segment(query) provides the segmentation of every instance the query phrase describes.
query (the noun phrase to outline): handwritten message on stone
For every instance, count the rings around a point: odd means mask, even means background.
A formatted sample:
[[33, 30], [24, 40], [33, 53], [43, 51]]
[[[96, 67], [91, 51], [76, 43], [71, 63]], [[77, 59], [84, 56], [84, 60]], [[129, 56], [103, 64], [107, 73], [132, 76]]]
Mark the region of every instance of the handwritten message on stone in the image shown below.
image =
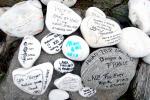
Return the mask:
[[81, 78], [77, 75], [69, 73], [66, 74], [60, 78], [55, 80], [54, 83], [56, 87], [62, 90], [64, 90], [74, 92], [79, 91], [82, 87], [82, 85]]
[[31, 67], [38, 58], [40, 55], [41, 51], [41, 47], [40, 43], [35, 37], [31, 36], [28, 36], [24, 37], [24, 38], [20, 46], [18, 57], [18, 59], [20, 63], [24, 68], [28, 68]]
[[73, 11], [73, 10], [62, 4], [56, 1], [50, 1], [48, 4], [47, 11], [46, 20], [46, 24], [47, 28], [51, 31], [50, 32], [58, 34], [67, 35], [68, 35], [76, 31], [79, 27], [81, 23], [81, 19], [82, 20], [80, 16]]
[[118, 24], [114, 21], [110, 19], [104, 18], [99, 18], [92, 16], [88, 16], [90, 17], [87, 17], [83, 20], [80, 28], [83, 36], [89, 45], [94, 48], [102, 47], [107, 46], [114, 45], [118, 43], [119, 43], [120, 39], [121, 28], [120, 28], [119, 24]]
[[136, 70], [136, 68], [138, 61], [137, 59], [130, 58], [128, 55], [123, 53], [120, 49], [111, 47], [107, 47], [109, 48], [102, 48], [92, 53], [87, 59], [84, 63], [81, 70], [81, 76], [85, 85], [91, 87], [101, 89], [111, 89], [124, 87], [128, 86], [134, 75]]
[[13, 80], [14, 84], [19, 88], [25, 92], [30, 94], [33, 95], [42, 95], [46, 90], [51, 80], [53, 72], [53, 67], [51, 63], [44, 63], [39, 65], [38, 65], [29, 69], [25, 69], [21, 68], [17, 69], [12, 72]]
[[54, 66], [55, 70], [56, 70], [62, 73], [65, 73], [73, 71], [74, 65], [74, 64], [71, 60], [64, 58], [59, 58], [61, 59], [57, 59], [54, 63]]
[[94, 95], [95, 93], [96, 95], [96, 90], [89, 87], [83, 87], [80, 91], [79, 89], [79, 94], [84, 97], [90, 97]]
[[50, 33], [44, 37], [41, 41], [41, 45], [44, 51], [49, 54], [55, 54], [61, 51], [62, 47], [62, 44], [64, 39], [63, 35], [56, 34]]
[[62, 48], [63, 54], [68, 58], [72, 60], [81, 61], [86, 59], [89, 54], [89, 47], [87, 43], [80, 37], [76, 35], [71, 35], [73, 36], [69, 36], [64, 42]]

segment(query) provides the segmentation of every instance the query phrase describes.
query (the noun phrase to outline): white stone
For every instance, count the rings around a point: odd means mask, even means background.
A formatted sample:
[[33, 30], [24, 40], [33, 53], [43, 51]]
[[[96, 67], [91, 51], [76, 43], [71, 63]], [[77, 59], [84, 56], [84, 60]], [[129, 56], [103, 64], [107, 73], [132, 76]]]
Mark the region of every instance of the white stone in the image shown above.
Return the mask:
[[40, 55], [41, 51], [41, 46], [39, 41], [33, 36], [25, 36], [24, 39], [23, 39], [19, 49], [18, 59], [20, 63], [22, 66], [22, 67], [27, 68], [33, 67], [32, 66], [36, 60], [37, 60]]
[[60, 3], [56, 1], [50, 1], [48, 4], [47, 8], [46, 21], [46, 25], [50, 32], [53, 33], [65, 35], [69, 35], [74, 32], [78, 29], [80, 25], [82, 20], [80, 16], [71, 9], [66, 6], [65, 5]]
[[10, 9], [10, 7], [0, 7], [0, 16], [6, 12], [6, 11]]
[[69, 95], [66, 91], [58, 89], [56, 89], [52, 90], [49, 94], [49, 100], [65, 100], [69, 98]]
[[64, 58], [60, 58], [58, 59], [54, 62], [54, 66], [55, 70], [60, 71], [58, 72], [65, 73], [72, 72], [74, 68], [74, 62], [71, 61], [71, 60]]
[[32, 95], [42, 95], [46, 90], [48, 86], [51, 81], [51, 80], [53, 73], [53, 65], [51, 63], [47, 62], [48, 63], [44, 63], [33, 67], [29, 69], [20, 68], [15, 70], [12, 72], [13, 80], [14, 84], [20, 89], [23, 91]]
[[133, 24], [137, 26], [141, 29], [146, 33], [149, 35], [150, 35], [150, 23], [149, 25], [150, 19], [150, 1], [148, 0], [129, 0], [128, 7], [129, 5], [129, 17], [132, 23]]
[[24, 1], [16, 4], [6, 12], [2, 15], [1, 14], [0, 21], [0, 29], [4, 31], [6, 33], [11, 36], [19, 37], [23, 37], [27, 35], [34, 35], [39, 33], [43, 30], [44, 24], [43, 14], [42, 11], [42, 7], [39, 1], [35, 0], [31, 0], [29, 1]]
[[147, 56], [149, 53], [150, 55], [150, 39], [146, 33], [145, 33], [141, 30], [137, 28], [131, 27], [126, 27], [128, 28], [124, 28], [122, 31], [121, 36], [121, 40], [119, 44], [118, 45], [119, 48], [126, 53], [131, 57], [137, 58]]
[[86, 59], [88, 57], [90, 50], [88, 45], [81, 37], [74, 35], [70, 36], [64, 41], [62, 48], [63, 54], [68, 58], [72, 60], [78, 61], [82, 61]]
[[101, 17], [106, 18], [106, 16], [104, 12], [100, 9], [96, 7], [89, 7], [86, 12], [85, 15], [86, 17], [90, 16]]
[[66, 74], [60, 78], [55, 80], [54, 83], [54, 85], [58, 88], [62, 90], [73, 92], [79, 91], [82, 87], [82, 85], [81, 78], [77, 75], [69, 73]]
[[90, 97], [96, 94], [96, 90], [89, 87], [83, 87], [80, 91], [79, 89], [79, 94], [83, 97]]
[[62, 35], [51, 33], [50, 33], [44, 37], [41, 41], [41, 44], [42, 48], [46, 53], [51, 54], [55, 54], [60, 52], [62, 48], [62, 44], [64, 39], [64, 36]]
[[[78, 0], [52, 0], [55, 1], [60, 2], [64, 4], [69, 7], [71, 7], [75, 5], [77, 1]], [[51, 0], [41, 0], [41, 2], [46, 5], [47, 5], [49, 1], [53, 1]]]
[[143, 56], [143, 61], [149, 64], [150, 64], [150, 54], [148, 55], [144, 57]]
[[90, 47], [95, 48], [103, 47], [108, 46], [114, 45], [118, 43], [119, 43], [120, 39], [121, 28], [120, 28], [119, 24], [112, 20], [107, 18], [102, 18], [102, 17], [100, 18], [92, 16], [90, 16], [83, 19], [83, 20], [80, 27], [81, 32], [84, 38], [89, 45]]

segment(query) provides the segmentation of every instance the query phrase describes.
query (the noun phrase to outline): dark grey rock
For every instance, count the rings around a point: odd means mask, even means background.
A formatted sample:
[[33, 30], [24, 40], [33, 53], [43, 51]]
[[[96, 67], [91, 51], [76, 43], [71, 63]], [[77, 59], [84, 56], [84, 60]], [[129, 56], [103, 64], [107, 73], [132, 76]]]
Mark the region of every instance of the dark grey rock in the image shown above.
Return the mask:
[[130, 90], [132, 90], [133, 95], [135, 99], [136, 100], [150, 100], [150, 65], [143, 62], [139, 65], [139, 68], [136, 73], [135, 77], [132, 84], [130, 88]]
[[0, 0], [0, 5], [1, 7], [12, 6], [17, 3], [23, 1], [28, 1], [26, 0]]
[[[98, 89], [99, 91], [99, 93], [103, 99], [101, 100], [106, 100], [103, 98], [110, 98], [107, 100], [113, 100], [117, 99], [126, 92], [133, 77], [134, 77], [136, 69], [138, 63], [138, 59], [134, 59], [129, 57], [127, 54], [123, 53], [120, 49], [111, 47], [106, 47], [108, 48], [102, 48], [95, 51], [91, 54], [90, 55], [83, 64], [81, 70], [81, 77], [85, 86], [87, 86]], [[110, 95], [109, 97], [105, 95]]]

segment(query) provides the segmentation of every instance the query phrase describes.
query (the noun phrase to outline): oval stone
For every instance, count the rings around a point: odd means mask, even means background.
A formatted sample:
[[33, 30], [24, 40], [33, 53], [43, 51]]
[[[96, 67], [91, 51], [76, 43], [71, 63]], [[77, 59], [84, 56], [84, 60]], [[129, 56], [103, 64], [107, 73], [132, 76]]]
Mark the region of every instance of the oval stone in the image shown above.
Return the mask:
[[78, 29], [80, 25], [82, 20], [80, 16], [75, 12], [74, 11], [63, 4], [60, 3], [56, 1], [50, 1], [48, 4], [47, 9], [46, 20], [45, 22], [47, 27], [50, 32], [63, 35], [69, 35], [74, 32]]
[[64, 42], [62, 48], [63, 54], [68, 58], [72, 60], [78, 61], [82, 61], [86, 59], [89, 54], [90, 50], [88, 44], [80, 37], [76, 35], [71, 35], [73, 36], [69, 36]]
[[82, 82], [80, 76], [74, 74], [68, 73], [66, 74], [60, 78], [55, 80], [54, 83], [54, 85], [58, 88], [62, 90], [73, 92], [79, 91], [82, 87]]
[[43, 50], [47, 53], [50, 54], [55, 54], [61, 51], [62, 47], [63, 39], [64, 41], [64, 36], [62, 35], [51, 33], [50, 33], [44, 37], [41, 41], [41, 45]]
[[135, 59], [130, 57], [126, 54], [121, 51], [120, 49], [111, 47], [107, 47], [109, 48], [102, 48], [95, 51], [91, 54], [89, 56], [83, 64], [81, 70], [81, 76], [83, 81], [85, 85], [90, 87], [104, 90], [117, 89], [122, 89], [122, 88], [126, 90], [135, 74], [136, 69], [138, 61], [138, 59]]
[[96, 95], [96, 90], [89, 87], [83, 87], [80, 91], [79, 89], [79, 94], [83, 97], [90, 97], [94, 95], [95, 93]]
[[90, 47], [95, 48], [103, 47], [108, 46], [114, 45], [120, 42], [120, 37], [121, 29], [119, 25], [119, 24], [112, 20], [107, 18], [101, 18], [103, 17], [99, 18], [94, 16], [90, 16], [85, 18], [84, 19], [81, 24], [80, 29], [83, 36], [86, 41], [89, 45]]
[[74, 62], [71, 61], [71, 60], [64, 58], [59, 58], [61, 59], [57, 59], [54, 63], [54, 66], [55, 70], [56, 70], [62, 73], [72, 72], [74, 68]]
[[25, 36], [24, 39], [23, 39], [19, 49], [18, 58], [19, 61], [22, 66], [22, 67], [27, 68], [33, 67], [32, 66], [36, 60], [37, 60], [40, 55], [41, 51], [41, 46], [39, 41], [33, 36]]

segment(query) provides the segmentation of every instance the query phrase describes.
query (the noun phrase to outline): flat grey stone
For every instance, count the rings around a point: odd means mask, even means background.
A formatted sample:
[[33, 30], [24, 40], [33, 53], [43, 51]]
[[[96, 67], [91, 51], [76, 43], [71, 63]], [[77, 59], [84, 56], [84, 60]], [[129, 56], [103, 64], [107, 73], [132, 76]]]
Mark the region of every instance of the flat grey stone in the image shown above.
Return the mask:
[[83, 64], [81, 70], [81, 77], [85, 86], [88, 86], [92, 88], [95, 88], [100, 91], [101, 96], [98, 97], [108, 97], [105, 95], [111, 95], [109, 100], [116, 100], [114, 99], [110, 99], [113, 98], [113, 97], [117, 99], [118, 98], [126, 92], [131, 81], [135, 74], [136, 68], [138, 61], [138, 59], [134, 59], [129, 57], [127, 54], [123, 53], [120, 49], [111, 47], [106, 47], [108, 48], [102, 48], [95, 51], [91, 54], [90, 55]]

